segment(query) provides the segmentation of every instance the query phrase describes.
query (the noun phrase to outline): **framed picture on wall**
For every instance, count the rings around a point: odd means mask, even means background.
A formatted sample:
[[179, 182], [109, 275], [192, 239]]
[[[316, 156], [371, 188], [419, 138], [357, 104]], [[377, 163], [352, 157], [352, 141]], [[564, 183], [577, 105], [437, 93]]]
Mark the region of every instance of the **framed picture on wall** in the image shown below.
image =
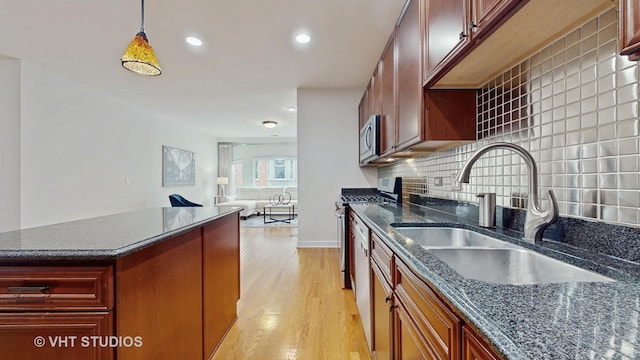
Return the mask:
[[162, 186], [165, 187], [191, 186], [195, 186], [195, 153], [190, 151], [171, 147], [163, 145], [163, 179]]

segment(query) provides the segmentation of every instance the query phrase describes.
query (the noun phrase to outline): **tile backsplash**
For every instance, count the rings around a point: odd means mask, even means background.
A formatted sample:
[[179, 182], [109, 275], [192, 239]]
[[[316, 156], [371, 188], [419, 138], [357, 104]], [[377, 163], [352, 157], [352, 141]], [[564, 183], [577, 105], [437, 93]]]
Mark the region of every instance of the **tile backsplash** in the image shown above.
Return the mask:
[[[631, 225], [640, 224], [640, 181], [639, 64], [619, 55], [617, 11], [611, 9], [570, 32], [482, 86], [477, 93], [477, 142], [415, 159], [404, 160], [379, 170], [379, 177], [400, 176], [411, 179], [407, 192], [476, 203], [476, 194], [483, 192], [496, 192], [498, 206], [524, 208], [528, 191], [528, 169], [519, 156], [507, 150], [494, 150], [483, 156], [473, 167], [470, 184], [457, 185], [453, 179], [464, 162], [480, 147], [493, 142], [502, 141], [518, 144], [530, 152], [538, 164], [540, 195], [552, 188], [557, 198], [561, 215]], [[542, 206], [547, 209], [548, 201], [542, 200]]]

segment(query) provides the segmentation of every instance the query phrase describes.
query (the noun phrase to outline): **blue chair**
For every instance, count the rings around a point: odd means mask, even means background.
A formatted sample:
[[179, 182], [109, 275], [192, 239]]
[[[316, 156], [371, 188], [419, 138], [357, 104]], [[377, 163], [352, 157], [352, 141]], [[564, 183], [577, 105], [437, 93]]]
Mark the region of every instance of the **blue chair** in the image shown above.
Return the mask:
[[177, 194], [173, 194], [168, 196], [172, 207], [202, 207], [203, 205], [191, 202], [187, 200], [183, 197]]

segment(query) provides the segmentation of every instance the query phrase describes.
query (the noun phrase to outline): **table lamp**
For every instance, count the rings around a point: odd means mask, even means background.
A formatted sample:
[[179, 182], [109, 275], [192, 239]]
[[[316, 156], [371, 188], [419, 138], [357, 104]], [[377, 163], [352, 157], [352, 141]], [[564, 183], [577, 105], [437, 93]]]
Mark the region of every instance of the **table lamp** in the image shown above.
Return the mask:
[[225, 185], [228, 184], [228, 177], [217, 177], [217, 183], [220, 187], [220, 196], [225, 196]]

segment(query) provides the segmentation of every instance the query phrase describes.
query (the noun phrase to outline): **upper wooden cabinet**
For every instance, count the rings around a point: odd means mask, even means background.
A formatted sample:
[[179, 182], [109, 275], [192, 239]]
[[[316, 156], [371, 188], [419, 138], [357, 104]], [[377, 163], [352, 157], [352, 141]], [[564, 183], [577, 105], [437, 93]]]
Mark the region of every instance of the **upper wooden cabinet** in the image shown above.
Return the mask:
[[500, 23], [500, 20], [512, 9], [522, 1], [515, 0], [471, 0], [471, 22], [468, 27], [472, 32], [472, 36], [477, 37], [484, 35], [487, 32], [494, 26]]
[[378, 114], [382, 114], [382, 92], [381, 69], [380, 61], [376, 67], [375, 67], [373, 75], [370, 82], [370, 87], [371, 91], [369, 100], [370, 106], [370, 115]]
[[393, 33], [383, 53], [380, 65], [379, 72], [381, 71], [382, 93], [381, 131], [380, 140], [380, 152], [383, 156], [394, 151], [396, 143], [396, 96], [395, 75], [396, 71], [395, 66], [395, 37]]
[[439, 72], [446, 64], [446, 63], [470, 43], [471, 38], [469, 28], [469, 5], [468, 0], [431, 0], [425, 2], [424, 9], [425, 26], [424, 27], [424, 82], [425, 84]]
[[628, 55], [630, 60], [639, 61], [640, 59], [640, 3], [636, 0], [620, 0], [619, 23], [620, 34], [621, 54]]
[[368, 86], [364, 93], [359, 104], [359, 122], [358, 131], [359, 131], [365, 123], [369, 117], [369, 88]]
[[[518, 61], [527, 57], [553, 41], [560, 35], [572, 30], [576, 25], [584, 22], [613, 7], [615, 3], [610, 0], [480, 0], [469, 0], [472, 21], [470, 25], [473, 30], [470, 34], [471, 43], [453, 57], [449, 57], [438, 72], [431, 77], [427, 85], [430, 88], [477, 88], [497, 74], [502, 72]], [[633, 0], [622, 0], [630, 2], [638, 2]]]
[[408, 0], [398, 22], [395, 39], [397, 68], [396, 78], [397, 90], [397, 120], [396, 149], [401, 150], [421, 141], [423, 132], [422, 109], [421, 52], [421, 6], [422, 0]]

